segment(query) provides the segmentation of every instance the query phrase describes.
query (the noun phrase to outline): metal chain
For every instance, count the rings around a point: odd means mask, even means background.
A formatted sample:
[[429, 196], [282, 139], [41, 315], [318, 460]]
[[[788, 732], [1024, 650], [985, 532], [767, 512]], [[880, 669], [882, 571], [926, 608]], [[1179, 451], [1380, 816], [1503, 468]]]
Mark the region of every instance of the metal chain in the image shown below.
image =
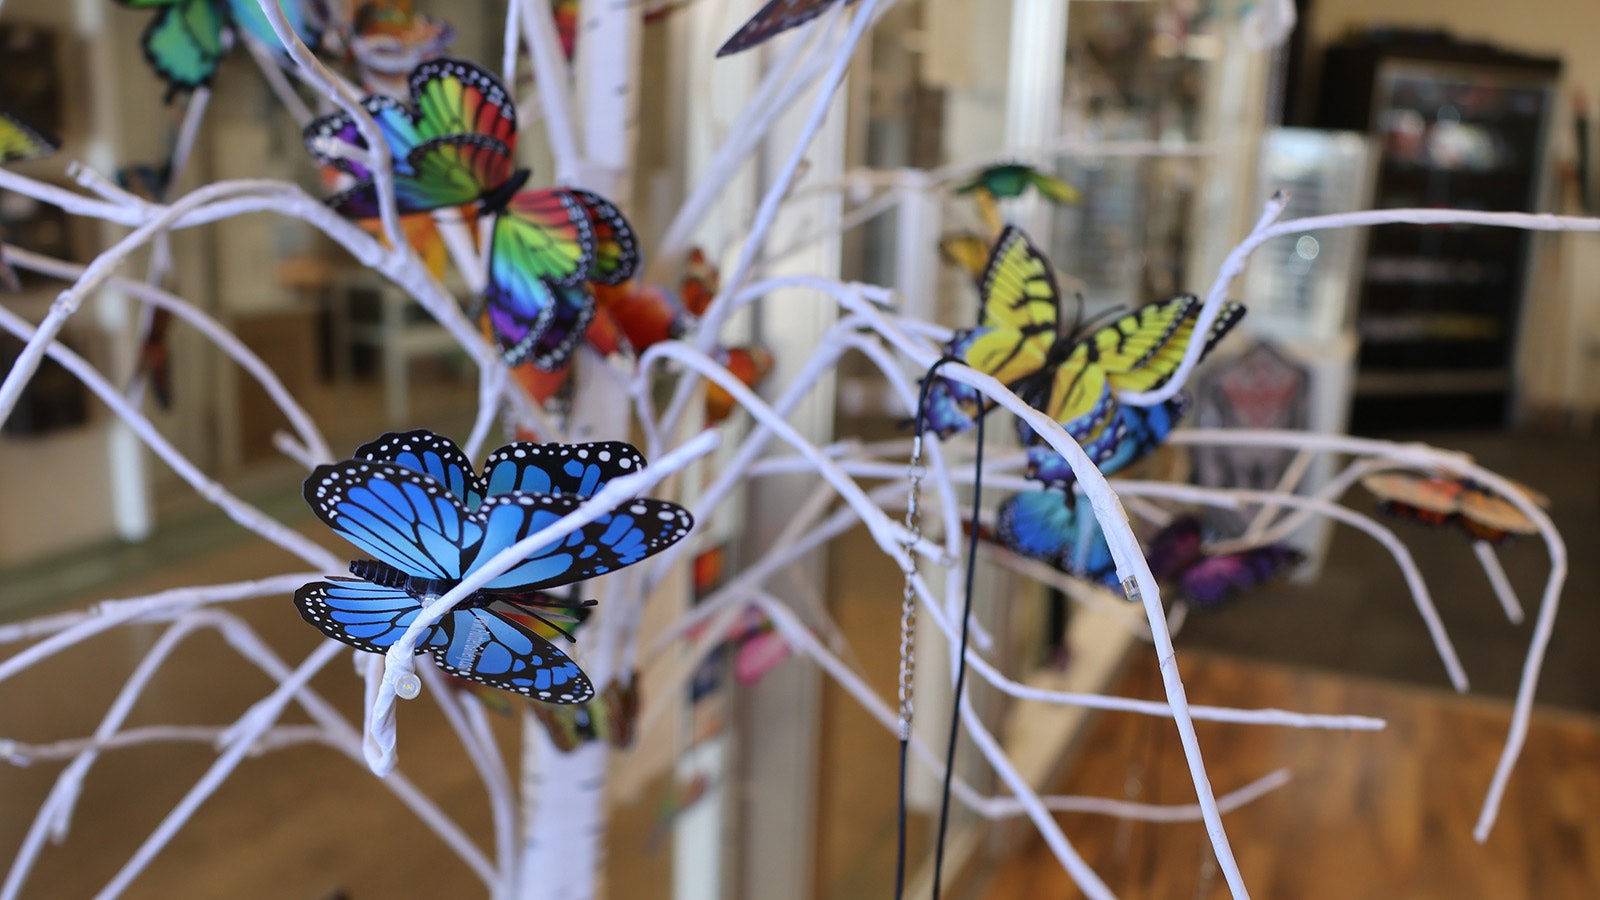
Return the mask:
[[907, 535], [905, 542], [906, 557], [902, 566], [905, 578], [903, 589], [900, 628], [900, 650], [898, 690], [899, 708], [898, 735], [901, 741], [909, 740], [913, 713], [913, 680], [915, 665], [914, 653], [916, 613], [915, 578], [917, 573], [915, 544], [920, 540], [920, 491], [924, 470], [922, 466], [922, 436], [919, 432], [913, 439], [912, 452], [908, 467], [909, 490], [904, 522]]

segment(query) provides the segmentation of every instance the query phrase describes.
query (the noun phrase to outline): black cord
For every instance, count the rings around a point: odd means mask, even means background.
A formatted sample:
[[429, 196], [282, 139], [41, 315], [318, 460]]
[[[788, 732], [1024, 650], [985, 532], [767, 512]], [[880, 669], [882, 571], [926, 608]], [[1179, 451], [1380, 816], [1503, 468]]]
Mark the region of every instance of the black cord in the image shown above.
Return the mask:
[[894, 898], [898, 900], [902, 900], [903, 894], [906, 857], [907, 818], [906, 795], [906, 778], [908, 749], [909, 743], [908, 739], [900, 739], [899, 744], [899, 763], [897, 817], [897, 849]]
[[[958, 741], [960, 700], [963, 693], [966, 673], [965, 656], [969, 641], [971, 611], [973, 603], [981, 505], [983, 450], [985, 438], [983, 409], [974, 418], [976, 429], [972, 507], [973, 511], [968, 547], [963, 606], [949, 737], [947, 745], [935, 850], [932, 896], [937, 900], [941, 894], [945, 839], [948, 825], [955, 753]], [[897, 873], [895, 898], [901, 900], [903, 888], [906, 819], [905, 790], [908, 737], [901, 739], [899, 783]], [[947, 363], [965, 361], [952, 356], [944, 356], [929, 369], [922, 383], [914, 424], [919, 435], [925, 416], [928, 395], [938, 369]]]

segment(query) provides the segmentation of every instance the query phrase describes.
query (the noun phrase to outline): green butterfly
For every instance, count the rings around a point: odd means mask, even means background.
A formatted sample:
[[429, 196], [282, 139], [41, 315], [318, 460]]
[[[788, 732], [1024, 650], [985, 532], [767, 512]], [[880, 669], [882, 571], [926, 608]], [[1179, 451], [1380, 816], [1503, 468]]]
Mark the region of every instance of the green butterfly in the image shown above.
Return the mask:
[[1079, 192], [1068, 182], [1023, 163], [1006, 163], [987, 167], [978, 173], [973, 180], [957, 188], [956, 193], [962, 194], [972, 192], [981, 188], [995, 198], [1018, 198], [1030, 184], [1052, 202], [1063, 204], [1077, 203], [1081, 198]]
[[[259, 5], [253, 0], [115, 0], [127, 8], [158, 10], [143, 32], [142, 47], [147, 61], [169, 85], [169, 95], [207, 85], [214, 76], [221, 59], [233, 45], [236, 28], [243, 27], [268, 47], [278, 47], [280, 42]], [[313, 47], [319, 40], [320, 29], [308, 18], [303, 0], [278, 0], [286, 18], [301, 40]]]

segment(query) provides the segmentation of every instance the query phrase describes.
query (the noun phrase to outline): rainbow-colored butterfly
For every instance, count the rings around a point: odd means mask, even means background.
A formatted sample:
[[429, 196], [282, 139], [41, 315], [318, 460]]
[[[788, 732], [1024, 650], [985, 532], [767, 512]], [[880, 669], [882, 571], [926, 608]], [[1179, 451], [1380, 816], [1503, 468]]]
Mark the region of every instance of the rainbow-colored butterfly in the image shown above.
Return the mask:
[[[115, 0], [127, 8], [158, 10], [143, 32], [142, 47], [148, 63], [169, 84], [169, 95], [184, 90], [191, 90], [210, 84], [222, 59], [234, 43], [237, 29], [243, 28], [269, 48], [279, 48], [280, 42], [256, 0]], [[280, 0], [280, 5], [289, 24], [305, 44], [314, 47], [320, 42], [320, 25], [309, 16], [304, 0]]]
[[[408, 78], [411, 105], [377, 94], [362, 99], [363, 108], [377, 121], [391, 156], [396, 204], [401, 213], [425, 212], [452, 206], [475, 205], [481, 214], [494, 216], [484, 297], [491, 326], [509, 365], [527, 361], [544, 370], [564, 364], [595, 312], [587, 282], [618, 284], [632, 277], [639, 263], [637, 241], [630, 225], [613, 204], [595, 194], [577, 189], [522, 190], [530, 172], [513, 166], [517, 124], [511, 96], [490, 73], [470, 62], [442, 57], [419, 65]], [[373, 218], [380, 212], [376, 183], [364, 152], [367, 147], [349, 116], [340, 112], [311, 122], [304, 132], [308, 149], [323, 163], [356, 178], [356, 184], [326, 201], [342, 214], [354, 218]]]
[[[1115, 400], [1115, 391], [1146, 391], [1163, 385], [1177, 368], [1187, 348], [1201, 304], [1189, 294], [1145, 306], [1083, 336], [1061, 328], [1059, 292], [1048, 262], [1017, 227], [1007, 227], [995, 244], [979, 285], [983, 303], [979, 327], [955, 333], [944, 352], [1003, 382], [1028, 403], [1054, 418], [1083, 446], [1097, 465], [1122, 467], [1146, 454], [1165, 438], [1184, 410], [1182, 400], [1172, 400], [1156, 408], [1128, 407]], [[930, 388], [924, 427], [942, 437], [964, 431], [991, 408], [975, 389], [940, 377]], [[1063, 486], [1073, 478], [1064, 461], [1027, 430], [1024, 441], [1030, 445], [1031, 474], [1050, 485]], [[1244, 315], [1243, 306], [1226, 303], [1207, 338], [1206, 352]]]
[[[817, 17], [837, 0], [770, 0], [723, 44], [716, 55], [721, 57], [744, 51], [760, 44], [779, 34], [804, 24]], [[847, 5], [855, 0], [846, 0]]]

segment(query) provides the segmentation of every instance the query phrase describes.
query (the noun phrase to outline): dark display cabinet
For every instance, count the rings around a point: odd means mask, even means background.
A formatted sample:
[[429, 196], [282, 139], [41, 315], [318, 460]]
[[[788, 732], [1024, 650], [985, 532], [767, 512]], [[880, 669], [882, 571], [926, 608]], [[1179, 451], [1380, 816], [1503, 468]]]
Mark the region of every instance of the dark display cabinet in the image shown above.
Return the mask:
[[[1456, 208], [1495, 211], [1537, 211], [1545, 148], [1560, 60], [1519, 55], [1484, 45], [1459, 43], [1439, 34], [1369, 34], [1327, 48], [1317, 111], [1321, 126], [1367, 131], [1378, 151], [1371, 206], [1378, 208]], [[1363, 432], [1441, 426], [1496, 426], [1506, 423], [1512, 392], [1512, 363], [1516, 327], [1530, 261], [1532, 235], [1518, 230], [1458, 225], [1388, 225], [1371, 228], [1362, 269], [1356, 320], [1361, 345], [1351, 428]]]

